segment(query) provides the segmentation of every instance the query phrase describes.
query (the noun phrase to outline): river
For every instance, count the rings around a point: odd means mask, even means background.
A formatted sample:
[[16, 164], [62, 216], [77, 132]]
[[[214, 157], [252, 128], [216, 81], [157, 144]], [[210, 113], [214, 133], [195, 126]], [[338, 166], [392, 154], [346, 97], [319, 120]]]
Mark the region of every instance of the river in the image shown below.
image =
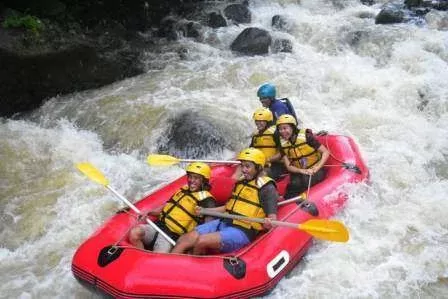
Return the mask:
[[[145, 162], [145, 155], [163, 150], [189, 158], [227, 159], [249, 143], [248, 136], [255, 128], [250, 115], [260, 105], [256, 97], [257, 86], [268, 81], [277, 85], [279, 97], [289, 97], [305, 127], [352, 136], [358, 144], [370, 170], [370, 182], [348, 187], [350, 195], [345, 209], [335, 217], [349, 228], [352, 238], [346, 244], [317, 241], [302, 261], [266, 298], [448, 298], [448, 124], [448, 32], [420, 22], [389, 25], [375, 25], [374, 16], [380, 11], [381, 3], [368, 7], [356, 1], [279, 0], [275, 1], [251, 1], [252, 26], [268, 29], [275, 38], [286, 38], [292, 42], [293, 52], [250, 57], [235, 55], [227, 49], [245, 25], [206, 30], [203, 43], [185, 39], [171, 43], [160, 43], [160, 51], [147, 54], [148, 73], [101, 88], [54, 98], [37, 110], [18, 119], [0, 119], [0, 298], [97, 298], [76, 281], [71, 272], [71, 259], [77, 247], [122, 205], [103, 188], [90, 182], [76, 171], [73, 164], [87, 160], [103, 171], [115, 189], [133, 201], [182, 174], [182, 165], [165, 168], [149, 167]], [[286, 16], [289, 24], [287, 32], [274, 31], [271, 26], [271, 17], [277, 14]], [[179, 150], [179, 141], [186, 146]]]

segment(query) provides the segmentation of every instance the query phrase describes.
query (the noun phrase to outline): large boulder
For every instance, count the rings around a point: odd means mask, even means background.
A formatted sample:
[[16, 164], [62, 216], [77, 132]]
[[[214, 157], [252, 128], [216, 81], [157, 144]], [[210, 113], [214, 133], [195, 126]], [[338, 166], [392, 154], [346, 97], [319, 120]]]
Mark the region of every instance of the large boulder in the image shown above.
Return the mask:
[[[66, 40], [63, 46], [55, 49], [55, 45], [43, 44], [39, 47], [12, 47], [17, 41], [4, 29], [0, 27], [0, 37], [4, 37], [0, 43], [0, 80], [1, 84], [0, 93], [0, 116], [8, 117], [18, 112], [24, 112], [39, 107], [44, 100], [59, 95], [87, 89], [96, 88], [130, 76], [134, 76], [143, 72], [143, 64], [140, 64], [140, 51], [135, 50], [119, 39], [112, 39], [107, 42], [103, 39], [100, 39], [106, 43], [101, 45], [98, 40], [85, 38]], [[13, 41], [3, 42], [9, 39]]]
[[175, 156], [194, 158], [202, 158], [208, 155], [222, 152], [225, 147], [228, 147], [232, 140], [229, 140], [225, 131], [220, 128], [214, 120], [203, 114], [193, 111], [184, 111], [171, 118], [168, 122], [169, 126], [158, 141], [159, 146], [157, 151], [163, 153], [168, 153]]
[[269, 32], [263, 29], [252, 27], [243, 30], [238, 36], [231, 44], [231, 50], [245, 55], [260, 55], [269, 53], [269, 48], [272, 42], [272, 38]]

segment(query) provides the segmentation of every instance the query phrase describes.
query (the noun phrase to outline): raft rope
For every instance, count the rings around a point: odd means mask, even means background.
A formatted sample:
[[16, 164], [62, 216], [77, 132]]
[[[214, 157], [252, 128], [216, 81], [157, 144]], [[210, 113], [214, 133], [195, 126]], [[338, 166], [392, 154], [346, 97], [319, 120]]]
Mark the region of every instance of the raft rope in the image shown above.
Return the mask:
[[[326, 164], [322, 166], [325, 167], [342, 167], [348, 170], [354, 171], [355, 172], [361, 175], [361, 171], [359, 167], [355, 164], [348, 163], [343, 161], [344, 160], [339, 159], [333, 155], [330, 149], [328, 141], [328, 135], [326, 131], [321, 131], [316, 134], [316, 135], [321, 136], [325, 136], [325, 140], [326, 146], [329, 152], [329, 155], [335, 160], [341, 163], [342, 164]], [[336, 135], [339, 136], [346, 136], [344, 135]]]

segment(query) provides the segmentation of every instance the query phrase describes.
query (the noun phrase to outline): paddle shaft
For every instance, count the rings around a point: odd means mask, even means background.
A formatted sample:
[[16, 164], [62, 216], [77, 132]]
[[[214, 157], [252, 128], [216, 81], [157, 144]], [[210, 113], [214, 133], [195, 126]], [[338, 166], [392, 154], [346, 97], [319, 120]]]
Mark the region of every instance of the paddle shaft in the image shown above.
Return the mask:
[[216, 160], [206, 160], [188, 159], [178, 159], [178, 161], [183, 162], [195, 162], [212, 163], [229, 164], [241, 164], [241, 162], [239, 161], [234, 161], [228, 160], [230, 161]]
[[[281, 226], [293, 228], [301, 230], [306, 232], [315, 237], [319, 239], [338, 242], [347, 242], [349, 238], [349, 234], [345, 226], [341, 223], [337, 221], [324, 220], [318, 219], [311, 219], [301, 224], [280, 221], [274, 220], [270, 220], [270, 223], [275, 226]], [[243, 221], [252, 222], [264, 223], [267, 221], [263, 218], [259, 218], [245, 217], [240, 215], [236, 215], [212, 211], [205, 209], [201, 209], [200, 214], [205, 215], [224, 218], [234, 219]]]
[[282, 201], [277, 204], [279, 206], [285, 205], [289, 203], [294, 202], [301, 200], [305, 200], [304, 199], [302, 196], [298, 196], [296, 197], [295, 197], [285, 200]]
[[[135, 212], [139, 214], [140, 214], [140, 210], [134, 205], [125, 198], [109, 185], [104, 186], [108, 189], [115, 195], [125, 203]], [[159, 233], [170, 243], [174, 246], [177, 243], [171, 238], [153, 222], [150, 219], [146, 218], [147, 223]]]
[[[261, 223], [265, 223], [267, 221], [263, 218], [258, 218], [248, 217], [237, 215], [223, 213], [212, 211], [201, 209], [200, 214], [210, 216], [224, 218], [239, 220], [246, 221]], [[298, 228], [298, 224], [286, 222], [279, 221], [275, 220], [271, 220], [272, 225], [279, 226], [283, 226], [295, 228]]]

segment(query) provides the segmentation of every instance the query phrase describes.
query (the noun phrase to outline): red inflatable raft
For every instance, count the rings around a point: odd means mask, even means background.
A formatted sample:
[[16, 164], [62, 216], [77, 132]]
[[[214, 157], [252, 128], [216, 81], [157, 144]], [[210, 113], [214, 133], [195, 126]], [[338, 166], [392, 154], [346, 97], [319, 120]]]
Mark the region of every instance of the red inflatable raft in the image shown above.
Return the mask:
[[[268, 293], [299, 261], [312, 243], [312, 237], [304, 231], [283, 227], [276, 227], [258, 237], [254, 242], [238, 251], [228, 255], [217, 254], [204, 256], [181, 255], [158, 253], [137, 249], [129, 245], [127, 238], [128, 231], [137, 223], [136, 213], [132, 212], [115, 214], [78, 248], [72, 260], [72, 272], [81, 283], [103, 294], [118, 298], [247, 298]], [[328, 135], [317, 137], [331, 151], [331, 156], [327, 163], [327, 178], [310, 189], [306, 204], [288, 203], [279, 207], [278, 220], [296, 223], [302, 223], [313, 218], [326, 219], [334, 215], [347, 199], [343, 186], [348, 183], [358, 183], [368, 178], [368, 171], [353, 140], [347, 136]], [[236, 166], [218, 165], [212, 168], [211, 191], [222, 204], [229, 198], [233, 184], [231, 177]], [[143, 211], [162, 205], [176, 190], [187, 183], [185, 175], [139, 201], [135, 205]], [[278, 181], [279, 193], [283, 193], [289, 178], [286, 176]]]

